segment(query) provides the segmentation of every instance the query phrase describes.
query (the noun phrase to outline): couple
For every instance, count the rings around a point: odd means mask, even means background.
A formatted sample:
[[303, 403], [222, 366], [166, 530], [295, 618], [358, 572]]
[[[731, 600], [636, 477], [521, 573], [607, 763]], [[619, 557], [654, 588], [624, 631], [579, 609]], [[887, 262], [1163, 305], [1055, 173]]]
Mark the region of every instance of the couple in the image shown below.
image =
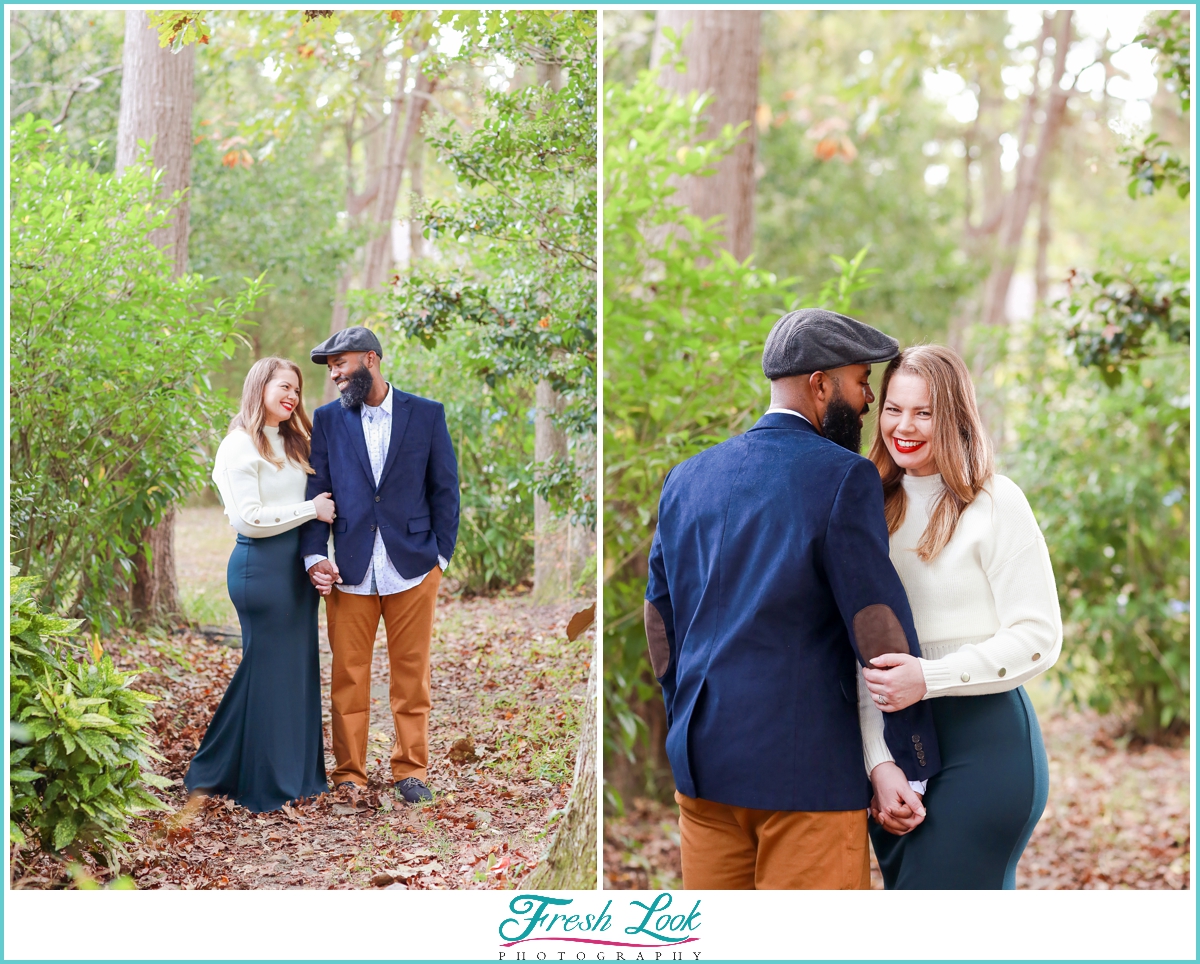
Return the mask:
[[[663, 688], [668, 724], [666, 747], [677, 787], [684, 886], [689, 889], [864, 889], [870, 886], [868, 832], [888, 889], [1013, 889], [1016, 864], [1047, 801], [1048, 766], [1036, 715], [1021, 684], [1053, 665], [1063, 641], [1057, 594], [1045, 541], [1022, 491], [995, 469], [968, 371], [957, 354], [936, 345], [898, 351], [897, 341], [851, 317], [810, 308], [781, 317], [766, 340], [762, 367], [771, 384], [771, 407], [752, 429], [677, 465], [664, 483], [650, 556], [645, 618], [652, 668]], [[878, 420], [869, 460], [858, 455], [863, 417], [875, 397], [868, 383], [871, 365], [885, 363]]]
[[431, 800], [427, 784], [431, 632], [440, 577], [454, 551], [459, 521], [457, 466], [442, 404], [394, 390], [381, 375], [382, 347], [370, 329], [358, 327], [341, 330], [310, 352], [313, 363], [325, 365], [342, 398], [316, 410], [311, 424], [303, 408], [301, 370], [293, 362], [275, 357], [257, 360], [245, 378], [240, 410], [218, 450], [212, 475], [238, 539], [228, 565], [228, 589], [242, 627], [243, 657], [184, 780], [189, 792], [228, 795], [253, 812], [276, 810], [287, 802], [326, 792], [317, 623], [319, 594], [325, 596], [332, 665], [332, 731], [336, 786], [365, 787], [372, 653], [381, 615], [385, 623], [390, 664], [390, 699], [396, 738], [390, 764], [396, 789], [407, 803]]

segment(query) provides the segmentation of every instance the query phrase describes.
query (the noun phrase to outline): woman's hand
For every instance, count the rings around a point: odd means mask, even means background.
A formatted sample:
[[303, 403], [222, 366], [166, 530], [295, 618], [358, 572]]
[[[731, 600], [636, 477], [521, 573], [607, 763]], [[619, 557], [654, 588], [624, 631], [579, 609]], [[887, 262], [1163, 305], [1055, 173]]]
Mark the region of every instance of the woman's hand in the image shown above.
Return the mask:
[[322, 522], [331, 523], [336, 517], [336, 511], [335, 504], [331, 497], [331, 493], [326, 492], [318, 495], [312, 499], [316, 513], [317, 519]]
[[921, 795], [911, 788], [902, 770], [893, 761], [878, 764], [869, 775], [874, 793], [870, 805], [870, 815], [888, 831], [896, 835], [905, 835], [925, 820], [926, 813]]
[[862, 675], [867, 687], [876, 703], [883, 712], [894, 712], [905, 708], [921, 700], [927, 692], [927, 687], [922, 669], [917, 658], [907, 654], [892, 654], [888, 653], [872, 659], [871, 666], [863, 668]]

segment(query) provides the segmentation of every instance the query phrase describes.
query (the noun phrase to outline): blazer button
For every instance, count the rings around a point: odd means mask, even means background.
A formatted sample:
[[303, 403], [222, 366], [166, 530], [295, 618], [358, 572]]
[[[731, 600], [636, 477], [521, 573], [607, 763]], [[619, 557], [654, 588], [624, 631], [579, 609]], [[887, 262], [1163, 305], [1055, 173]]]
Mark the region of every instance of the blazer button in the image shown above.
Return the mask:
[[370, 531], [375, 531], [376, 529], [376, 525], [372, 524], [370, 527]]
[[914, 747], [918, 754], [918, 756], [922, 755], [923, 749], [923, 744], [919, 743], [914, 744]]
[[963, 683], [969, 682], [970, 678], [969, 672], [962, 673], [960, 678]]
[[911, 738], [913, 743], [916, 744], [920, 742], [920, 738], [919, 735], [918, 735], [913, 734]]
[[374, 500], [376, 502], [380, 502], [381, 498], [381, 497], [377, 495]]
[[1006, 668], [1001, 667], [998, 671], [998, 676], [1002, 678], [1006, 675]]
[[926, 760], [922, 759], [918, 760], [919, 765], [923, 767], [927, 765], [927, 764]]

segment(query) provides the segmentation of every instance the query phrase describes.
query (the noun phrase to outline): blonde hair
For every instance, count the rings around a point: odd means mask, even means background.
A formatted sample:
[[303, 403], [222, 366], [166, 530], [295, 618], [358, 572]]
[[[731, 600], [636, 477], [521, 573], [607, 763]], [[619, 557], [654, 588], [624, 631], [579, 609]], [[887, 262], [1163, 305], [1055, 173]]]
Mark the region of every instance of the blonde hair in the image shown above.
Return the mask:
[[926, 384], [930, 398], [933, 430], [931, 444], [934, 462], [944, 482], [943, 492], [932, 512], [916, 550], [918, 557], [927, 562], [935, 558], [952, 538], [962, 513], [974, 500], [994, 473], [992, 445], [979, 413], [970, 373], [961, 358], [949, 348], [935, 345], [909, 347], [888, 365], [883, 376], [875, 435], [869, 456], [879, 472], [883, 483], [885, 513], [889, 534], [896, 532], [904, 522], [906, 498], [902, 482], [904, 471], [894, 460], [883, 438], [881, 426], [883, 409], [892, 377], [899, 372], [920, 377]]
[[262, 457], [278, 468], [282, 468], [284, 463], [274, 452], [263, 430], [266, 417], [264, 398], [266, 387], [282, 367], [297, 375], [299, 400], [290, 418], [280, 422], [278, 427], [287, 460], [298, 466], [307, 474], [314, 474], [308, 460], [311, 445], [311, 422], [305, 410], [303, 400], [303, 378], [300, 368], [289, 360], [277, 357], [265, 357], [255, 362], [246, 375], [243, 385], [239, 412], [231, 421], [228, 431], [243, 430], [250, 436]]

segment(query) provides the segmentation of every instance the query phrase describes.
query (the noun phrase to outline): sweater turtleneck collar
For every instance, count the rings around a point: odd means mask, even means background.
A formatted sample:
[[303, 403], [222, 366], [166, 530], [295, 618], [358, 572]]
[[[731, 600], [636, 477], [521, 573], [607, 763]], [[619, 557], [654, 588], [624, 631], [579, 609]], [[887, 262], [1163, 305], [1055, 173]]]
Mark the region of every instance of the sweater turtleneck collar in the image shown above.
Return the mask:
[[915, 476], [906, 473], [902, 478], [902, 485], [907, 496], [927, 502], [940, 494], [944, 486], [940, 473], [924, 476]]

